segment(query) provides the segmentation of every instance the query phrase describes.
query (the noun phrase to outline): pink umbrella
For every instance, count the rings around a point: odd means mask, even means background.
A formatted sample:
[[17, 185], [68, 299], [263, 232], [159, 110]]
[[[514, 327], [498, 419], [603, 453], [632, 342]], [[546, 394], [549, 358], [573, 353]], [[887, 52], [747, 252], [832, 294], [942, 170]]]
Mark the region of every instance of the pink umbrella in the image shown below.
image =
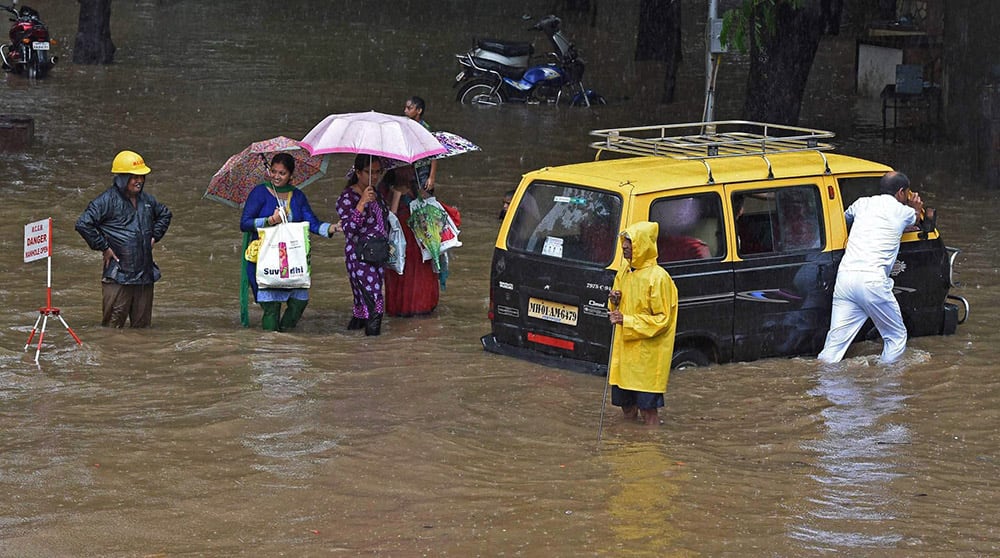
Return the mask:
[[241, 152], [231, 157], [213, 176], [204, 197], [239, 208], [246, 200], [250, 192], [255, 186], [268, 180], [268, 166], [272, 156], [280, 152], [287, 152], [295, 158], [295, 168], [291, 183], [301, 189], [326, 174], [328, 160], [323, 156], [312, 156], [295, 140], [282, 136], [253, 143]]
[[327, 117], [306, 134], [300, 144], [313, 155], [319, 155], [331, 153], [346, 153], [367, 154], [411, 163], [417, 160], [445, 153], [445, 149], [435, 137], [420, 124], [404, 116], [391, 115], [372, 111], [355, 113], [334, 114]]

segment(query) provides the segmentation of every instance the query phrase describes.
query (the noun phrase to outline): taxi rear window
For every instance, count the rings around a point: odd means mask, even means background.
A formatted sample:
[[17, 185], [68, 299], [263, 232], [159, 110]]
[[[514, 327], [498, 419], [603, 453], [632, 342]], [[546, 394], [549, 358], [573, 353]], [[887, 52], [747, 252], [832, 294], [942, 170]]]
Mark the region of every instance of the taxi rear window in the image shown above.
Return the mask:
[[614, 255], [621, 214], [622, 199], [616, 194], [571, 185], [540, 181], [535, 181], [527, 187], [516, 208], [506, 241], [509, 249], [540, 255], [605, 266], [609, 264]]
[[844, 210], [846, 210], [853, 202], [862, 197], [873, 196], [879, 194], [879, 183], [882, 176], [874, 176], [870, 177], [838, 178]]

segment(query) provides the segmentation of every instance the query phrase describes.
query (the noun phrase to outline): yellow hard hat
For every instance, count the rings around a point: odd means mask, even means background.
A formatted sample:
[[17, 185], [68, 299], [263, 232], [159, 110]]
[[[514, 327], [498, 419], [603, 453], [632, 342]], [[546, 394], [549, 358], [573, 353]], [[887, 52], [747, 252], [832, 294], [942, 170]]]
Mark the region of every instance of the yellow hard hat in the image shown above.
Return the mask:
[[146, 175], [152, 171], [145, 163], [141, 155], [132, 151], [125, 150], [118, 153], [113, 160], [111, 171], [114, 174], [123, 174]]

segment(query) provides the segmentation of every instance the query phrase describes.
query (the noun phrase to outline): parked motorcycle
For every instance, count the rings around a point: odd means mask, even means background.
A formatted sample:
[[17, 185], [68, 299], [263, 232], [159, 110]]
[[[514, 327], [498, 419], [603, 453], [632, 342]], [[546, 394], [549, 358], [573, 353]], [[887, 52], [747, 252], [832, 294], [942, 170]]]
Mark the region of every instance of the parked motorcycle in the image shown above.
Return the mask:
[[9, 20], [13, 22], [9, 32], [10, 43], [0, 45], [0, 59], [4, 70], [20, 74], [25, 73], [30, 78], [42, 78], [57, 63], [57, 57], [49, 55], [50, 47], [55, 44], [55, 40], [50, 40], [49, 31], [41, 20], [37, 11], [27, 6], [22, 6], [18, 11], [16, 1], [10, 6], [0, 5], [1, 9], [15, 16]]
[[564, 91], [570, 96], [569, 103], [575, 106], [589, 106], [593, 104], [606, 104], [605, 99], [599, 94], [585, 87], [582, 81], [585, 65], [572, 42], [560, 30], [561, 20], [552, 14], [541, 19], [530, 28], [545, 33], [554, 49], [545, 56], [553, 61], [529, 67], [534, 50], [531, 43], [503, 41], [489, 39], [476, 41], [472, 49], [455, 57], [464, 69], [456, 76], [454, 87], [458, 88], [456, 100], [464, 104], [495, 106], [508, 102], [541, 103], [557, 103], [562, 100]]

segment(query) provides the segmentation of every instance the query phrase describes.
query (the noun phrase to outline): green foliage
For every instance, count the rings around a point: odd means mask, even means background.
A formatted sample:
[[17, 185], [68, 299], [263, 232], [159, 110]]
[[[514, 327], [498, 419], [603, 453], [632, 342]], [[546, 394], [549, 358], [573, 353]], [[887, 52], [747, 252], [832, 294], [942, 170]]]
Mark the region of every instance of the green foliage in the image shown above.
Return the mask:
[[720, 38], [723, 44], [744, 54], [748, 52], [750, 41], [759, 44], [776, 33], [777, 29], [777, 14], [779, 6], [783, 4], [789, 6], [793, 9], [800, 9], [805, 0], [744, 0], [740, 6], [726, 11], [723, 16], [723, 25]]

